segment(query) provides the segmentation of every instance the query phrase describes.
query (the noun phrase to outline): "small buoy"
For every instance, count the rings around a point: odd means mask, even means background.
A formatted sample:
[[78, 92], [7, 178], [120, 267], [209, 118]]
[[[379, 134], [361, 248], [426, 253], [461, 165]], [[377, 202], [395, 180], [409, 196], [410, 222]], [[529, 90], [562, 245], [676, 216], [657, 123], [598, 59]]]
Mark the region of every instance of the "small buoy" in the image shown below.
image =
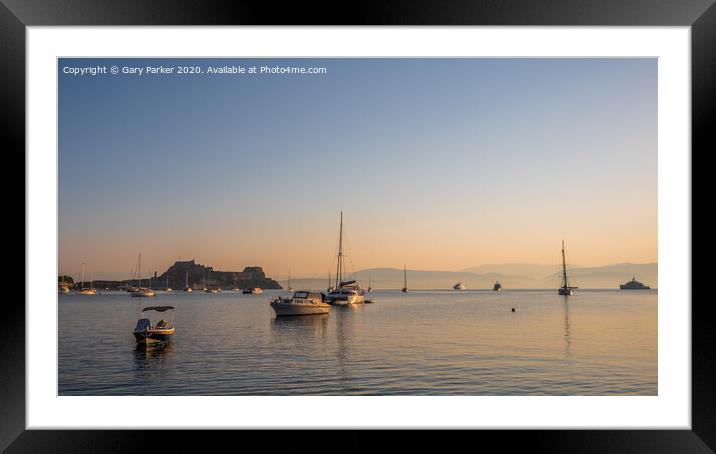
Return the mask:
[[516, 310], [514, 307], [510, 310], [513, 312], [517, 311]]

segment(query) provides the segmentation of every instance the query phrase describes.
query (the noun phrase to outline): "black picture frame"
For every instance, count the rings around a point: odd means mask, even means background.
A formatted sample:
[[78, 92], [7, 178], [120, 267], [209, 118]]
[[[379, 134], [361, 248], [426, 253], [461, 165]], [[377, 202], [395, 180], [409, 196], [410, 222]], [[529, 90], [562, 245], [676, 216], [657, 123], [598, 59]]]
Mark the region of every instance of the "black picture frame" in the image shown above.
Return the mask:
[[[694, 159], [716, 149], [709, 121], [716, 109], [716, 0], [518, 0], [460, 1], [414, 0], [374, 2], [365, 1], [347, 4], [294, 3], [279, 6], [271, 2], [218, 2], [185, 0], [125, 1], [99, 0], [1, 0], [0, 5], [0, 100], [5, 136], [5, 156], [24, 160], [25, 140], [25, 30], [27, 26], [144, 25], [430, 25], [459, 26], [471, 25], [594, 26], [690, 26], [692, 43], [692, 169]], [[712, 303], [709, 299], [692, 299], [690, 289], [684, 289], [683, 304], [692, 304], [692, 430], [608, 430], [482, 431], [477, 435], [480, 446], [488, 446], [491, 441], [512, 449], [520, 445], [529, 452], [713, 452], [716, 448], [716, 373], [715, 335], [711, 327]], [[189, 437], [200, 436], [204, 451], [221, 447], [231, 432], [225, 430], [221, 436], [209, 431], [160, 434], [150, 431], [74, 430], [25, 430], [25, 307], [17, 302], [5, 301], [0, 332], [0, 451], [11, 453], [44, 452], [126, 452], [171, 439], [171, 445], [180, 445]], [[288, 437], [270, 437], [271, 449], [282, 443], [296, 444], [296, 433]], [[693, 270], [698, 282], [708, 282], [702, 272]], [[420, 440], [425, 434], [411, 433], [410, 438]]]

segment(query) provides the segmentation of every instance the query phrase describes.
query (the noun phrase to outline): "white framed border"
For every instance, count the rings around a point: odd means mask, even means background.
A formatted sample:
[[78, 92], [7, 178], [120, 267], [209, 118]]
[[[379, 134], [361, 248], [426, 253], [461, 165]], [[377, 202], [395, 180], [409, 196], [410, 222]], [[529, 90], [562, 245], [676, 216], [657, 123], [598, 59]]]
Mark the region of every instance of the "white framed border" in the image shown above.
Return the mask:
[[[690, 27], [86, 27], [27, 27], [27, 109], [26, 152], [27, 248], [26, 275], [39, 276], [30, 287], [26, 279], [26, 383], [27, 429], [106, 428], [366, 427], [593, 428], [691, 428], [691, 303], [690, 210], [691, 122]], [[57, 61], [58, 57], [527, 57], [658, 57], [658, 219], [659, 225], [658, 396], [532, 397], [511, 396], [425, 397], [352, 396], [348, 397], [162, 396], [57, 396], [57, 347]], [[136, 409], [151, 406], [173, 409], [151, 423], [136, 419]]]

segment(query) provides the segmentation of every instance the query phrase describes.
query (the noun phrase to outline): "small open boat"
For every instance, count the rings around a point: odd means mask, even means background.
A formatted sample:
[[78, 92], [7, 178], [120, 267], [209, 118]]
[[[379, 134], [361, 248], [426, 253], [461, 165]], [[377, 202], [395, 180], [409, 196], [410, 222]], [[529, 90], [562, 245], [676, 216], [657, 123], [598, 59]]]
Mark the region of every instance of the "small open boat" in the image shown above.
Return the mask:
[[[169, 341], [171, 335], [175, 334], [174, 322], [175, 308], [172, 306], [150, 306], [142, 309], [139, 319], [133, 333], [138, 346], [147, 347], [153, 347], [162, 346]], [[157, 312], [161, 313], [171, 311], [171, 320], [167, 320], [162, 318], [154, 324], [146, 312]]]
[[242, 293], [245, 294], [259, 294], [263, 293], [263, 290], [262, 289], [257, 287], [258, 288], [251, 288], [242, 290]]

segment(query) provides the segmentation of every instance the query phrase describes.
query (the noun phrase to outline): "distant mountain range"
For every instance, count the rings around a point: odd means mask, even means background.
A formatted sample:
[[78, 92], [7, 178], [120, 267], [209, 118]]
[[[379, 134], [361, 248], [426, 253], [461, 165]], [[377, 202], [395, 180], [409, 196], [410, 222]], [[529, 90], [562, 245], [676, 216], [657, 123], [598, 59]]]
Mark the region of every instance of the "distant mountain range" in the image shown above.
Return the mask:
[[[461, 282], [469, 289], [491, 289], [495, 281], [500, 281], [504, 289], [515, 288], [557, 288], [560, 284], [561, 274], [560, 265], [522, 264], [495, 264], [478, 266], [455, 272], [449, 271], [407, 270], [408, 280], [408, 288], [417, 289], [450, 289], [456, 282]], [[620, 284], [635, 278], [652, 288], [658, 288], [658, 263], [637, 264], [624, 263], [614, 265], [595, 267], [568, 266], [568, 276], [571, 284], [583, 288], [607, 288], [618, 289]], [[403, 285], [403, 270], [392, 268], [374, 268], [357, 271], [349, 278], [358, 280], [362, 287], [367, 288], [369, 276], [371, 285], [374, 289], [400, 289]], [[324, 278], [315, 278], [291, 279], [291, 287], [296, 288], [324, 289], [328, 286], [328, 276]], [[284, 280], [279, 283], [285, 287], [287, 282]]]

